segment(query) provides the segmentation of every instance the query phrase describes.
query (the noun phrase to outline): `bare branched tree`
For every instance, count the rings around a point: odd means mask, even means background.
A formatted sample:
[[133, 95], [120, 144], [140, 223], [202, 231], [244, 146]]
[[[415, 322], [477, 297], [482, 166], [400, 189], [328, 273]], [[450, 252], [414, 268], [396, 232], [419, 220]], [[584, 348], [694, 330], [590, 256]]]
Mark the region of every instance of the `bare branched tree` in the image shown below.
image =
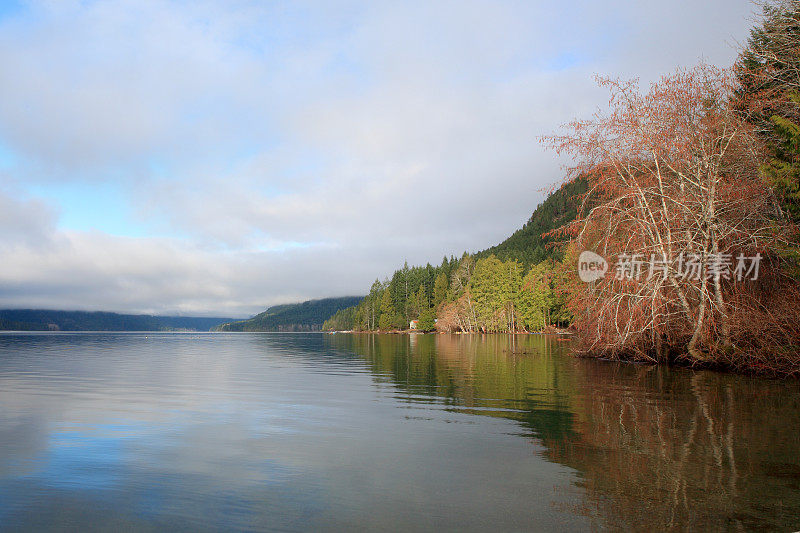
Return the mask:
[[546, 142], [558, 151], [571, 153], [581, 161], [570, 176], [586, 176], [592, 184], [583, 204], [583, 216], [571, 226], [578, 247], [593, 250], [625, 267], [579, 290], [573, 305], [590, 351], [619, 356], [623, 353], [650, 360], [664, 359], [682, 345], [692, 361], [712, 362], [736, 347], [731, 317], [748, 311], [737, 297], [734, 274], [737, 258], [768, 257], [780, 242], [784, 243], [791, 230], [770, 187], [759, 178], [759, 167], [765, 158], [762, 143], [751, 121], [731, 103], [740, 87], [732, 71], [703, 66], [666, 76], [642, 93], [637, 83], [599, 78], [600, 85], [611, 89], [610, 112], [568, 124], [567, 133], [547, 137]]

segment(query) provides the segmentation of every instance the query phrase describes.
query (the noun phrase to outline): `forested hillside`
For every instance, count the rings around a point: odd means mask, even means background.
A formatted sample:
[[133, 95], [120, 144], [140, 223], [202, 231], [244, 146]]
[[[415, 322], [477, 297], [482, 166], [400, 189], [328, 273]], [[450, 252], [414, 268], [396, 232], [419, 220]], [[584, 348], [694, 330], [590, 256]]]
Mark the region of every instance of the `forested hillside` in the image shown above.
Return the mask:
[[61, 311], [47, 310], [17, 309], [15, 310], [0, 310], [0, 330], [33, 331], [170, 331], [178, 330], [208, 331], [213, 327], [231, 318], [181, 317], [118, 314], [109, 312]]
[[578, 179], [567, 183], [548, 196], [535, 210], [528, 221], [503, 242], [497, 245], [475, 254], [476, 259], [493, 255], [503, 260], [515, 260], [528, 265], [536, 264], [549, 259], [561, 260], [563, 256], [563, 247], [558, 246], [558, 239], [548, 235], [554, 230], [575, 219], [580, 202], [587, 189], [587, 181], [583, 179]]
[[406, 265], [384, 281], [376, 280], [367, 296], [356, 306], [341, 310], [324, 323], [324, 330], [387, 330], [408, 329], [411, 320], [418, 320], [418, 328], [424, 330], [437, 329], [471, 331], [501, 331], [540, 330], [551, 325], [566, 325], [570, 320], [558, 291], [558, 279], [562, 274], [559, 264], [564, 252], [558, 239], [548, 234], [575, 218], [581, 197], [586, 192], [586, 180], [577, 179], [556, 190], [539, 205], [524, 226], [498, 245], [472, 255], [465, 252], [461, 258], [445, 257], [439, 266], [428, 265], [413, 267]]
[[234, 332], [285, 331], [317, 331], [321, 329], [325, 319], [340, 310], [353, 305], [360, 301], [362, 297], [339, 297], [305, 301], [297, 304], [285, 304], [273, 306], [261, 313], [247, 320], [229, 322], [218, 326], [215, 331]]

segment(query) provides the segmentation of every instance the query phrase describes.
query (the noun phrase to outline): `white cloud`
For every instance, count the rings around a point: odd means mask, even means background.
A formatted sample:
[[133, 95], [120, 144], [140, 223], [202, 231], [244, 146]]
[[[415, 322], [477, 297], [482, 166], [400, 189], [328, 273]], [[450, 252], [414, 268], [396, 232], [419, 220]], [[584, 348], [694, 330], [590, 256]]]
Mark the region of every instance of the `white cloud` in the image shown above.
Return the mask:
[[[0, 250], [9, 246], [23, 246], [35, 249], [39, 249], [50, 245], [53, 231], [55, 227], [56, 213], [51, 207], [36, 199], [20, 199], [6, 192], [0, 191]], [[4, 267], [8, 266], [8, 261], [4, 258]]]

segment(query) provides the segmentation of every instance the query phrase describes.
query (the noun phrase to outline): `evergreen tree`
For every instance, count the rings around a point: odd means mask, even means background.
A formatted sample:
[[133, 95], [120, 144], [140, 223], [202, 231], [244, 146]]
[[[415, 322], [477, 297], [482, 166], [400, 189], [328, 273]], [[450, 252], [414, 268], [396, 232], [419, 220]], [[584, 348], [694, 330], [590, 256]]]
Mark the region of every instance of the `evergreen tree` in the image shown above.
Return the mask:
[[504, 306], [502, 291], [497, 289], [503, 275], [503, 263], [492, 254], [488, 257], [480, 259], [476, 262], [474, 271], [470, 283], [470, 291], [474, 299], [476, 315], [482, 330], [487, 332], [498, 331], [498, 322], [499, 316]]
[[[751, 33], [748, 44], [739, 57], [736, 71], [741, 85], [737, 105], [762, 134], [770, 153], [770, 159], [761, 169], [762, 174], [778, 195], [784, 208], [795, 224], [800, 224], [800, 75], [800, 2], [765, 2], [762, 22]], [[787, 267], [800, 279], [800, 242], [796, 239], [784, 252]]]
[[448, 288], [448, 280], [446, 272], [442, 269], [437, 276], [434, 283], [433, 302], [432, 301], [433, 307], [435, 309], [446, 299]]
[[379, 325], [380, 329], [386, 331], [396, 327], [396, 312], [393, 305], [390, 291], [388, 289], [383, 291], [381, 299]]
[[424, 285], [420, 285], [419, 289], [412, 299], [412, 314], [419, 319], [423, 309], [430, 308]]
[[[762, 172], [772, 185], [783, 200], [783, 205], [795, 221], [800, 222], [800, 125], [788, 117], [773, 115], [771, 121], [774, 127], [775, 142], [775, 154], [768, 163], [762, 167]], [[787, 94], [787, 99], [800, 108], [800, 93], [792, 91]]]
[[542, 331], [547, 325], [548, 313], [552, 304], [553, 297], [548, 276], [548, 269], [546, 263], [541, 263], [531, 268], [524, 277], [522, 284], [522, 289], [519, 302], [519, 313], [522, 326], [529, 331]]
[[435, 311], [431, 307], [427, 306], [420, 312], [418, 323], [418, 329], [422, 331], [432, 331], [435, 327]]
[[384, 288], [377, 278], [372, 285], [369, 294], [364, 301], [364, 313], [365, 329], [370, 330], [376, 329], [378, 325], [378, 317], [380, 312], [379, 308], [380, 304], [380, 298]]

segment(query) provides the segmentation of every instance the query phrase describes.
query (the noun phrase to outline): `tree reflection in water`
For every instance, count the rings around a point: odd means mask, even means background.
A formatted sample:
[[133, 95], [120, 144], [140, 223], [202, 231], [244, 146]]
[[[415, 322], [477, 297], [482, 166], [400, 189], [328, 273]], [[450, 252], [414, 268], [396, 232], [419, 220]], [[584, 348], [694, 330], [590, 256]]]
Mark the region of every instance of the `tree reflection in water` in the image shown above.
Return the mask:
[[707, 372], [577, 359], [569, 356], [569, 343], [549, 336], [474, 335], [329, 335], [329, 347], [359, 354], [369, 362], [376, 379], [390, 381], [410, 402], [433, 403], [454, 411], [515, 420], [524, 434], [545, 447], [545, 458], [576, 470], [577, 486], [556, 488], [582, 492], [584, 503], [569, 510], [589, 516], [597, 528], [636, 530], [705, 530], [797, 529], [800, 525], [800, 391], [799, 383]]

